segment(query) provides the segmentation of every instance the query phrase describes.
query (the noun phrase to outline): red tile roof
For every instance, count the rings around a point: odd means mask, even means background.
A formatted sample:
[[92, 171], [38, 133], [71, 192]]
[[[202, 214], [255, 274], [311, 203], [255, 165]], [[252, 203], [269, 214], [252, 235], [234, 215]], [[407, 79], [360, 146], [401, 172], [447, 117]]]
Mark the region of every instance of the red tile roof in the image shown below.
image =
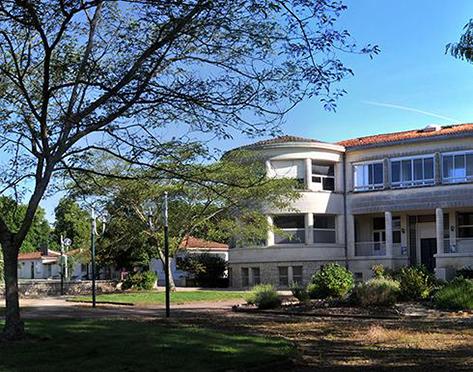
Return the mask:
[[284, 136], [275, 137], [270, 139], [259, 141], [255, 143], [248, 145], [240, 147], [241, 148], [250, 148], [257, 147], [274, 144], [289, 143], [308, 143], [306, 142], [313, 143], [325, 143], [322, 141], [320, 141], [316, 139], [306, 138], [297, 136], [287, 135], [282, 135]]
[[220, 243], [212, 241], [209, 241], [191, 236], [186, 236], [188, 237], [184, 238], [180, 245], [180, 249], [203, 249], [214, 250], [227, 251], [229, 247], [227, 244]]
[[336, 143], [347, 148], [354, 147], [375, 146], [386, 145], [403, 142], [434, 138], [438, 137], [457, 136], [473, 135], [473, 124], [467, 123], [469, 124], [463, 124], [442, 126], [439, 130], [435, 130], [427, 131], [423, 129], [398, 132], [368, 136], [345, 140]]
[[41, 259], [41, 252], [38, 251], [36, 252], [21, 253], [18, 255], [18, 259], [21, 260], [34, 260]]

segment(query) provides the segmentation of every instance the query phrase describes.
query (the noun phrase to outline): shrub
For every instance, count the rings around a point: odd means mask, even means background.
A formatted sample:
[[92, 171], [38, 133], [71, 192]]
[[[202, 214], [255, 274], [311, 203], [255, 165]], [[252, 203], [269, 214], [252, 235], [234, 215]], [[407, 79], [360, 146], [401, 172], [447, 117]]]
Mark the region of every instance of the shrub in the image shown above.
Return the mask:
[[253, 287], [251, 291], [248, 295], [246, 299], [248, 304], [256, 305], [260, 309], [271, 309], [279, 307], [281, 304], [281, 300], [274, 286], [269, 284], [261, 284]]
[[319, 294], [320, 293], [318, 285], [314, 283], [309, 283], [306, 288], [307, 293], [310, 299], [316, 299], [321, 298]]
[[227, 262], [222, 258], [213, 254], [204, 253], [200, 254], [194, 254], [186, 256], [182, 261], [179, 267], [193, 275], [198, 286], [207, 287], [215, 287], [228, 286], [228, 281], [224, 279], [225, 272], [227, 269]]
[[473, 310], [473, 280], [461, 278], [457, 278], [438, 290], [433, 299], [434, 304], [439, 308], [451, 310]]
[[430, 295], [433, 289], [435, 280], [430, 272], [422, 265], [417, 265], [419, 266], [404, 267], [399, 271], [398, 277], [400, 284], [400, 291], [401, 297], [407, 300], [420, 300], [427, 299]]
[[465, 267], [459, 270], [457, 270], [456, 275], [457, 277], [461, 277], [465, 279], [473, 279], [473, 268], [468, 266], [469, 267]]
[[312, 298], [342, 298], [346, 296], [353, 287], [354, 281], [352, 273], [345, 268], [335, 263], [331, 263], [321, 267], [311, 278], [311, 284], [309, 292]]
[[380, 277], [369, 280], [356, 286], [353, 293], [356, 301], [363, 306], [391, 306], [397, 301], [400, 291], [400, 286], [399, 282], [392, 279], [384, 278]]
[[129, 273], [122, 283], [122, 289], [127, 290], [127, 289], [148, 290], [152, 290], [157, 280], [157, 276], [154, 272], [148, 271], [143, 272]]
[[385, 269], [383, 265], [379, 264], [375, 265], [373, 265], [371, 269], [375, 278], [384, 278], [386, 275]]
[[293, 296], [301, 302], [306, 302], [310, 299], [309, 294], [306, 287], [298, 283], [294, 283], [291, 285], [291, 289]]

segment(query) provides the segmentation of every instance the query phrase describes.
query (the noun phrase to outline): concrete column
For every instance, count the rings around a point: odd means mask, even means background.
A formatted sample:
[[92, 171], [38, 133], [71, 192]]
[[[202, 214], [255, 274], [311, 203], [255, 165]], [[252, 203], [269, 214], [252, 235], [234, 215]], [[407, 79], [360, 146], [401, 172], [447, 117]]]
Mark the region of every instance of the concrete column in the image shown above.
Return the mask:
[[288, 266], [288, 281], [290, 286], [293, 281], [293, 271], [292, 266]]
[[434, 181], [436, 185], [438, 185], [442, 183], [442, 177], [441, 170], [442, 172], [441, 159], [442, 159], [440, 153], [435, 153], [434, 156]]
[[314, 243], [313, 234], [313, 227], [314, 221], [313, 214], [311, 213], [306, 213], [305, 216], [305, 244], [312, 244]]
[[408, 242], [408, 229], [409, 231], [408, 223], [408, 219], [406, 214], [403, 214], [402, 213], [400, 223], [401, 221], [401, 247], [405, 247], [407, 250]]
[[[274, 232], [270, 229], [268, 229], [267, 240], [267, 246], [271, 246], [275, 244], [274, 241]], [[271, 216], [267, 216], [267, 221], [269, 226], [272, 226], [273, 224], [273, 217]]]
[[390, 189], [391, 186], [390, 181], [390, 163], [389, 159], [385, 158], [384, 160], [383, 158], [383, 179], [384, 189]]
[[386, 243], [386, 256], [388, 257], [392, 257], [393, 255], [393, 238], [392, 217], [392, 213], [386, 210], [385, 215], [385, 225]]
[[312, 161], [310, 158], [306, 158], [308, 159], [305, 159], [305, 185], [306, 189], [311, 190], [312, 188]]
[[272, 168], [270, 160], [266, 160], [265, 162], [266, 176], [268, 177], [272, 176]]
[[449, 252], [454, 253], [453, 251], [457, 252], [456, 251], [456, 243], [457, 229], [456, 212], [454, 211], [450, 211], [449, 214], [449, 238], [450, 248]]
[[346, 232], [347, 236], [347, 254], [348, 258], [352, 258], [355, 257], [355, 224], [354, 215], [352, 214], [347, 214], [347, 224], [346, 222], [347, 230]]
[[444, 213], [442, 208], [436, 208], [436, 228], [437, 250], [437, 254], [442, 254], [444, 251], [444, 218], [443, 213]]

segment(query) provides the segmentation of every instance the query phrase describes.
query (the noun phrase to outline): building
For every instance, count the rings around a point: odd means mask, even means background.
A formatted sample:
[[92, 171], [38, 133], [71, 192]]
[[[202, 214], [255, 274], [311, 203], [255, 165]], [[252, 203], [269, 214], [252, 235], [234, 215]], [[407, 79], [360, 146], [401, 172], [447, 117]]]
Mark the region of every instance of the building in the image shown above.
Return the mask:
[[275, 284], [285, 288], [292, 282], [307, 282], [312, 274], [322, 265], [329, 262], [337, 262], [348, 267], [359, 280], [371, 277], [371, 267], [376, 264], [395, 269], [406, 265], [423, 264], [440, 278], [451, 279], [457, 269], [473, 265], [473, 123], [447, 126], [430, 125], [422, 129], [363, 137], [332, 143], [291, 136], [284, 136], [260, 142], [246, 147], [264, 155], [268, 177], [287, 177], [299, 179], [302, 186], [300, 199], [293, 204], [296, 212], [280, 210], [268, 211], [268, 221], [282, 231], [279, 235], [269, 231], [265, 246], [233, 248], [228, 252], [233, 287], [247, 287], [262, 282]]
[[[227, 244], [220, 243], [197, 238], [192, 236], [189, 236], [183, 239], [175, 256], [170, 258], [171, 270], [174, 281], [176, 286], [190, 286], [192, 284], [192, 278], [190, 274], [180, 268], [180, 262], [188, 255], [194, 255], [206, 253], [219, 256], [226, 261], [228, 261], [228, 254], [229, 248]], [[149, 267], [149, 269], [157, 274], [158, 278], [158, 285], [165, 285], [165, 279], [164, 266], [160, 260], [156, 258], [151, 260]]]

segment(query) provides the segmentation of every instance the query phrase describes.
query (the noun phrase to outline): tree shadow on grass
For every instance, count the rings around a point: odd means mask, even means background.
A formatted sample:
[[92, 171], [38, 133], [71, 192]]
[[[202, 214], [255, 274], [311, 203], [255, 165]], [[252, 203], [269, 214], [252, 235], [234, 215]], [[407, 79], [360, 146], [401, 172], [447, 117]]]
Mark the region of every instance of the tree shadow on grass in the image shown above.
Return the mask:
[[134, 371], [138, 370], [151, 371], [191, 370], [196, 371], [241, 370], [251, 369], [269, 365], [282, 363], [287, 364], [294, 351], [290, 344], [284, 340], [220, 332], [206, 328], [172, 324], [165, 325], [147, 321], [113, 320], [78, 320], [53, 319], [49, 320], [31, 320], [27, 322], [28, 332], [42, 337], [19, 342], [0, 344], [0, 370], [4, 371]]

